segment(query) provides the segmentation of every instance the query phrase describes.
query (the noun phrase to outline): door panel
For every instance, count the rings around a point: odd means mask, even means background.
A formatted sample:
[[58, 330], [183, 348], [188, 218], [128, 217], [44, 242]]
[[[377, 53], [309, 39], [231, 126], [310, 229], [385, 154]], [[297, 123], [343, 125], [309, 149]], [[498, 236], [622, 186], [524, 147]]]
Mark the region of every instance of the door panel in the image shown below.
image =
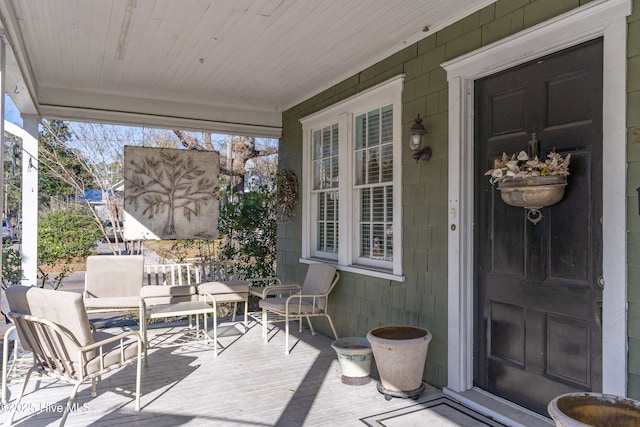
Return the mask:
[[[477, 386], [545, 415], [547, 403], [558, 394], [576, 391], [601, 391], [601, 333], [597, 312], [603, 295], [596, 281], [602, 273], [602, 106], [602, 41], [596, 40], [477, 81], [475, 85], [476, 117], [475, 165], [478, 177], [475, 184], [474, 227], [475, 278], [474, 381]], [[542, 209], [543, 218], [537, 225], [527, 221], [525, 209], [509, 206], [502, 202], [499, 192], [482, 175], [503, 152], [512, 153], [526, 150], [534, 132], [539, 140], [541, 158], [554, 149], [564, 156], [571, 153], [570, 172], [564, 198], [559, 204]]]

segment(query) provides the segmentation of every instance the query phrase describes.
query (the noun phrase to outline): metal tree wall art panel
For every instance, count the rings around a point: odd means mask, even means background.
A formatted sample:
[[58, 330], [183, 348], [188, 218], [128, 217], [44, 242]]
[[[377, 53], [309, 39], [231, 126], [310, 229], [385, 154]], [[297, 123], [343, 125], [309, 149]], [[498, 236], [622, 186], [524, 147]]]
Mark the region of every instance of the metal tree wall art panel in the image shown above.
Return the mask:
[[124, 150], [125, 237], [132, 240], [177, 239], [213, 239], [218, 237], [219, 193], [219, 153], [212, 151], [204, 151], [126, 146]]

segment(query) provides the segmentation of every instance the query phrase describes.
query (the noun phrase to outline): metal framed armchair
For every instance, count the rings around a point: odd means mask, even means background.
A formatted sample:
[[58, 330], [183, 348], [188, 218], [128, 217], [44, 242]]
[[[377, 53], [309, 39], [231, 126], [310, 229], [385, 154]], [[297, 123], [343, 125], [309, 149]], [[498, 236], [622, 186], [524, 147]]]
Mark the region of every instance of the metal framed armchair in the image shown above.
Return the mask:
[[85, 287], [83, 295], [85, 307], [88, 313], [98, 313], [120, 311], [136, 312], [140, 310], [140, 291], [143, 285], [144, 265], [144, 257], [140, 255], [98, 255], [88, 257], [86, 264]]
[[23, 348], [33, 353], [33, 365], [28, 371], [7, 423], [11, 424], [24, 393], [32, 373], [36, 372], [74, 384], [60, 423], [64, 425], [81, 384], [88, 380], [92, 380], [92, 395], [96, 396], [96, 380], [106, 372], [137, 362], [135, 400], [135, 410], [140, 411], [141, 358], [143, 343], [139, 334], [133, 331], [112, 335], [102, 332], [93, 332], [88, 319], [81, 295], [73, 292], [59, 291], [23, 286], [13, 286], [5, 291], [11, 311], [7, 314], [14, 323]]
[[[322, 316], [327, 318], [335, 339], [339, 339], [331, 318], [327, 311], [329, 294], [338, 281], [340, 276], [335, 267], [325, 264], [310, 264], [303, 285], [290, 285], [280, 283], [262, 288], [253, 288], [252, 294], [261, 297], [259, 306], [262, 310], [262, 333], [264, 340], [268, 342], [268, 313], [276, 314], [280, 319], [284, 318], [285, 326], [285, 354], [289, 354], [289, 320], [293, 318], [299, 320], [299, 332], [302, 332], [302, 317], [306, 318], [312, 333], [315, 334], [310, 318]], [[288, 296], [281, 296], [287, 293], [291, 294]]]

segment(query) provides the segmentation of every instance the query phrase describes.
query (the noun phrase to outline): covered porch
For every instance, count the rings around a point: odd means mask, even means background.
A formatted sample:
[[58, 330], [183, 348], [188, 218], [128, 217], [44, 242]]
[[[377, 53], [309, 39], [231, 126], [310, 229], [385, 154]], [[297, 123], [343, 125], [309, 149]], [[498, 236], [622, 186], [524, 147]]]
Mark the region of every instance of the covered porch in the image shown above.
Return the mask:
[[[551, 425], [544, 421], [530, 418], [507, 406], [493, 408], [501, 413], [489, 414], [493, 419], [447, 397], [437, 388], [428, 385], [417, 400], [394, 398], [388, 401], [376, 389], [377, 372], [374, 365], [371, 383], [359, 386], [344, 385], [341, 381], [341, 370], [331, 345], [332, 339], [320, 334], [313, 336], [307, 328], [300, 335], [294, 327], [294, 347], [289, 357], [283, 356], [284, 333], [276, 328], [271, 330], [269, 344], [262, 343], [260, 324], [252, 316], [247, 334], [242, 335], [227, 318], [218, 332], [223, 349], [216, 358], [210, 346], [199, 344], [149, 350], [149, 367], [143, 367], [141, 412], [135, 413], [133, 394], [136, 367], [132, 365], [108, 375], [98, 382], [98, 397], [91, 398], [89, 382], [82, 386], [66, 425], [145, 425], [166, 426], [189, 425], [244, 426], [329, 426], [384, 425], [493, 426], [512, 425], [514, 420], [530, 427]], [[32, 378], [14, 421], [18, 425], [57, 425], [71, 388], [68, 384], [47, 379], [40, 382]], [[4, 422], [22, 383], [19, 379], [10, 382], [8, 400], [0, 414], [0, 422]], [[172, 323], [168, 328], [180, 328], [187, 323]], [[167, 327], [154, 329], [154, 333], [167, 332]], [[118, 333], [121, 328], [111, 328]]]

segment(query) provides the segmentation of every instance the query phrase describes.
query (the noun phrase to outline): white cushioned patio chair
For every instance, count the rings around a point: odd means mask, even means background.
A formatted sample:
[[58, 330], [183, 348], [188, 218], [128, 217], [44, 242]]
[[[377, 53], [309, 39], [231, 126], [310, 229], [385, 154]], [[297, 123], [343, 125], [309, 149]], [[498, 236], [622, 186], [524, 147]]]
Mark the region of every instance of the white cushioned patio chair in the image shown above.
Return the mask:
[[[329, 294], [338, 281], [340, 275], [333, 266], [325, 264], [310, 264], [304, 282], [302, 286], [296, 285], [278, 284], [264, 287], [259, 295], [261, 299], [258, 306], [262, 309], [263, 340], [268, 341], [267, 330], [268, 314], [272, 313], [279, 317], [284, 318], [285, 326], [285, 354], [289, 354], [289, 320], [293, 318], [299, 320], [299, 332], [302, 332], [302, 317], [306, 318], [312, 333], [316, 335], [309, 317], [326, 317], [332, 330], [334, 337], [338, 339], [336, 331], [330, 316], [327, 312]], [[293, 292], [288, 296], [278, 296], [286, 292]], [[254, 287], [253, 294], [257, 294]]]
[[85, 279], [84, 302], [87, 312], [92, 313], [112, 312], [116, 311], [131, 312], [140, 310], [140, 293], [144, 280], [144, 257], [140, 255], [96, 255], [87, 257]]
[[33, 352], [33, 365], [27, 373], [7, 424], [11, 424], [24, 393], [32, 373], [36, 372], [74, 384], [59, 425], [64, 425], [81, 384], [88, 380], [92, 380], [92, 396], [96, 396], [96, 379], [109, 371], [137, 362], [135, 400], [135, 410], [140, 411], [141, 356], [143, 345], [140, 335], [133, 331], [113, 335], [103, 332], [93, 332], [80, 294], [66, 291], [59, 291], [23, 286], [11, 286], [5, 291], [11, 311], [7, 314], [15, 324], [23, 349]]

